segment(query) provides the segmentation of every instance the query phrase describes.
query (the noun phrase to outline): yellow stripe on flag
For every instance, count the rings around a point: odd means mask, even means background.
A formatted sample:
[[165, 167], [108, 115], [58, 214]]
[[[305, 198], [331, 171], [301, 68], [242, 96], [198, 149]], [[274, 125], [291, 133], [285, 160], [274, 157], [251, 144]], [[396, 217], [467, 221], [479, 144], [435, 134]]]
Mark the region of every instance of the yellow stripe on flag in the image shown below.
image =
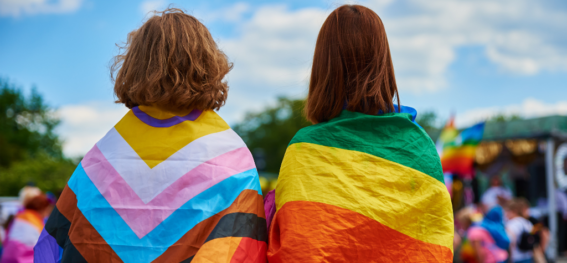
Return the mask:
[[356, 212], [375, 220], [390, 228], [414, 238], [429, 243], [444, 246], [452, 249], [454, 231], [452, 209], [450, 197], [445, 185], [432, 177], [416, 170], [376, 156], [360, 152], [306, 143], [297, 143], [289, 146], [285, 155], [276, 187], [276, 203], [278, 211], [286, 202], [297, 201], [308, 201], [329, 204]]
[[115, 125], [116, 130], [146, 163], [151, 169], [191, 142], [206, 135], [226, 130], [230, 128], [218, 114], [213, 111], [205, 111], [194, 121], [185, 121], [171, 127], [153, 127], [146, 124], [137, 118], [132, 111], [129, 111], [120, 122]]
[[470, 145], [464, 145], [459, 147], [449, 148], [444, 149], [442, 159], [447, 159], [452, 158], [456, 156], [464, 156], [468, 157], [473, 158], [475, 157], [476, 151], [477, 146], [475, 144], [474, 146]]

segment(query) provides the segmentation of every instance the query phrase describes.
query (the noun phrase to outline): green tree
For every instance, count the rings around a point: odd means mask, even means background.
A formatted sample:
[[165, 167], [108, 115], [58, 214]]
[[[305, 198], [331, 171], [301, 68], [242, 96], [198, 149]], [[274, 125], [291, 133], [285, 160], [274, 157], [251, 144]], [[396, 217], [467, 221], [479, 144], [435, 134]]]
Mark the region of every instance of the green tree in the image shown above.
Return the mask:
[[302, 128], [312, 124], [304, 118], [303, 111], [304, 100], [296, 100], [280, 97], [275, 106], [266, 108], [260, 112], [248, 113], [242, 122], [234, 126], [234, 130], [241, 136], [251, 150], [256, 160], [258, 169], [262, 172], [275, 173], [279, 173], [280, 166], [284, 156], [287, 146], [295, 134]]
[[500, 113], [488, 119], [487, 122], [505, 122], [517, 120], [521, 120], [523, 119], [520, 115], [514, 114], [507, 115], [507, 114]]
[[25, 96], [20, 88], [0, 78], [0, 195], [16, 195], [21, 187], [28, 183], [34, 183], [45, 191], [57, 191], [64, 187], [75, 166], [73, 162], [63, 156], [61, 142], [54, 130], [60, 122], [55, 116], [53, 111], [44, 101], [42, 97], [34, 88], [29, 96]]
[[33, 88], [30, 97], [24, 96], [21, 90], [8, 82], [0, 78], [0, 166], [5, 168], [10, 166], [12, 162], [21, 160], [29, 156], [33, 157], [37, 152], [43, 152], [55, 158], [62, 158], [62, 150], [61, 143], [57, 136], [54, 132], [54, 128], [59, 124], [59, 120], [53, 116], [53, 112], [44, 102], [42, 96]]
[[7, 196], [13, 196], [17, 195], [20, 189], [27, 184], [31, 183], [38, 187], [42, 190], [57, 193], [63, 189], [74, 170], [77, 165], [72, 160], [61, 158], [55, 158], [41, 151], [34, 156], [21, 161], [14, 162], [10, 168], [0, 170], [0, 195]]
[[436, 112], [432, 111], [425, 111], [423, 112], [419, 112], [416, 118], [416, 122], [432, 137], [433, 135], [437, 135], [439, 133], [440, 129], [437, 122], [438, 118]]

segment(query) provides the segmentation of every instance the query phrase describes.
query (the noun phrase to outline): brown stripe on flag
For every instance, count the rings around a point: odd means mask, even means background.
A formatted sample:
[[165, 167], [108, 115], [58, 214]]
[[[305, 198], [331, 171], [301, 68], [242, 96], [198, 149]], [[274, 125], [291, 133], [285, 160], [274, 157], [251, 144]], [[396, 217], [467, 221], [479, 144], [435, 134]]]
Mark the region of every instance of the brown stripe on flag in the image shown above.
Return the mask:
[[58, 210], [71, 222], [71, 226], [69, 230], [69, 239], [75, 247], [86, 260], [90, 262], [123, 262], [114, 251], [94, 228], [77, 207], [77, 201], [75, 193], [66, 185], [57, 204]]
[[160, 256], [152, 262], [180, 262], [195, 255], [199, 249], [205, 242], [222, 217], [231, 213], [249, 213], [256, 214], [258, 217], [265, 218], [262, 195], [261, 197], [256, 190], [244, 190], [231, 205], [230, 207], [209, 218], [202, 221], [190, 230], [171, 246]]

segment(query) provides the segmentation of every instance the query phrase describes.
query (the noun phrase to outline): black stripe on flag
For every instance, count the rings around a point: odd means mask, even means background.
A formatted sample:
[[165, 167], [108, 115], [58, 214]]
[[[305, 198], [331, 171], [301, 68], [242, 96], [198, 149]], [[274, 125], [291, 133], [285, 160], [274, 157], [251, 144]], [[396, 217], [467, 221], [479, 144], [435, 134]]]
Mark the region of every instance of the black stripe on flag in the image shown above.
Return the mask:
[[57, 207], [55, 207], [47, 222], [45, 226], [45, 230], [53, 237], [54, 237], [59, 246], [64, 249], [62, 257], [62, 261], [67, 262], [87, 262], [84, 258], [71, 242], [68, 235], [71, 223], [63, 214], [61, 214]]
[[[231, 213], [222, 217], [204, 243], [214, 239], [228, 237], [248, 237], [260, 241], [267, 242], [267, 238], [266, 219], [259, 217], [255, 214], [251, 213]], [[194, 256], [191, 256], [180, 263], [189, 263], [193, 260]]]
[[267, 242], [266, 219], [259, 217], [255, 214], [251, 213], [231, 213], [222, 217], [204, 243], [217, 238], [230, 237], [246, 237], [258, 240], [259, 241]]

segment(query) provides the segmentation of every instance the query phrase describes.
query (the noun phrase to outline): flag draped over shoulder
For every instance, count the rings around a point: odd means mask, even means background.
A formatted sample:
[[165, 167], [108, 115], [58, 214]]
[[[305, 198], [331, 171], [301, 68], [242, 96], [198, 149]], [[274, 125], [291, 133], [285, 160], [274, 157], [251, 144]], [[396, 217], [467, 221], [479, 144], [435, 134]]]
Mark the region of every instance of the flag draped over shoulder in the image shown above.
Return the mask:
[[35, 248], [35, 262], [177, 262], [265, 262], [266, 240], [266, 224], [258, 176], [251, 153], [238, 135], [213, 111], [194, 111], [184, 116], [176, 116], [151, 107], [140, 106], [132, 109], [85, 156], [70, 179], [44, 229]]
[[450, 197], [443, 183], [443, 176], [440, 161], [433, 143], [424, 131], [414, 122], [415, 116], [403, 109], [401, 113], [388, 113], [375, 116], [345, 111], [332, 120], [302, 129], [290, 142], [283, 161], [275, 193], [276, 212], [269, 231], [269, 241], [268, 262], [452, 262], [453, 226], [453, 217]]

